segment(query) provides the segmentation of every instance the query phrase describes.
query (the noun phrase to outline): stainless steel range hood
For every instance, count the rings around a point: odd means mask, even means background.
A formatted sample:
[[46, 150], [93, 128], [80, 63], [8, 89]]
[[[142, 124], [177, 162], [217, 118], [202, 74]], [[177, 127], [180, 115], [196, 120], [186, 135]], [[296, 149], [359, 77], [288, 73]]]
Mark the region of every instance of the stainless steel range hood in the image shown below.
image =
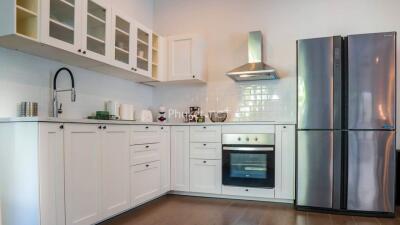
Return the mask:
[[233, 70], [225, 74], [236, 81], [262, 80], [270, 80], [279, 79], [274, 68], [268, 65], [263, 62], [263, 42], [262, 35], [261, 31], [254, 31], [249, 33], [248, 42], [248, 63]]

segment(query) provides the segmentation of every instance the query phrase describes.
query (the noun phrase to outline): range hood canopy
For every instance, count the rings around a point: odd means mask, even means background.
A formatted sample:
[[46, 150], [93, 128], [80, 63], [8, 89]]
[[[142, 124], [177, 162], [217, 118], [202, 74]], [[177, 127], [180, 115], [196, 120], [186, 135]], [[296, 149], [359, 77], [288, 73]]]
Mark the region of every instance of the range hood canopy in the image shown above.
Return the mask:
[[226, 73], [226, 75], [236, 81], [262, 80], [270, 80], [279, 79], [274, 68], [268, 65], [263, 62], [263, 42], [262, 35], [261, 31], [254, 31], [249, 33], [248, 42], [248, 63]]

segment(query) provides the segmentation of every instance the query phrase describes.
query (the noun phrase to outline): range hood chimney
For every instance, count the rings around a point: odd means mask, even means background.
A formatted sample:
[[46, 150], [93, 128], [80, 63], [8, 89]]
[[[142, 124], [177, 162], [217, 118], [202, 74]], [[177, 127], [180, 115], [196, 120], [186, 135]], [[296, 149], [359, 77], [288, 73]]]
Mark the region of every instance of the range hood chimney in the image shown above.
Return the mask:
[[279, 79], [274, 68], [268, 65], [263, 62], [263, 40], [261, 31], [254, 31], [249, 33], [248, 42], [248, 63], [233, 70], [225, 74], [236, 81], [264, 80], [270, 80]]

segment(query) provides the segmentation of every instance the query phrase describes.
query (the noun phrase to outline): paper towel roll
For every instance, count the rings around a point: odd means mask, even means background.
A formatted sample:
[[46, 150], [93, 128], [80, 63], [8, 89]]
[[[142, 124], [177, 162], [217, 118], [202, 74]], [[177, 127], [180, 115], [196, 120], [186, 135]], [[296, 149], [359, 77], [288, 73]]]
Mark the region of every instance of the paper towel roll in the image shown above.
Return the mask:
[[133, 113], [134, 115], [134, 109], [133, 105], [125, 104], [121, 104], [120, 107], [120, 116], [121, 120], [133, 120], [134, 118]]

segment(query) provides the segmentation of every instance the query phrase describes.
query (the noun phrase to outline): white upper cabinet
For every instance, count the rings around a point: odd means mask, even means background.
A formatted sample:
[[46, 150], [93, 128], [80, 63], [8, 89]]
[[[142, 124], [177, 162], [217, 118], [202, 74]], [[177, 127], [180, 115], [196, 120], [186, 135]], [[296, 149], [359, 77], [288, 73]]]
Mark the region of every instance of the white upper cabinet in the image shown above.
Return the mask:
[[95, 60], [107, 63], [110, 58], [110, 53], [107, 45], [111, 43], [111, 9], [107, 0], [82, 0], [83, 4], [82, 23], [82, 53], [88, 57]]
[[123, 13], [117, 10], [113, 10], [112, 14], [112, 23], [111, 52], [113, 62], [115, 65], [125, 69], [134, 71], [136, 66], [135, 55], [136, 55], [135, 51], [135, 47], [133, 43], [135, 42], [135, 28], [133, 20], [131, 19]]
[[40, 30], [39, 32], [40, 24], [40, 0], [2, 0], [0, 10], [0, 36], [9, 35], [14, 35], [25, 38], [31, 40], [38, 41], [40, 36]]
[[172, 81], [206, 82], [206, 66], [205, 47], [203, 39], [197, 35], [181, 35], [164, 38], [120, 11], [117, 6], [108, 0], [2, 0], [0, 11], [0, 46], [21, 51], [67, 64], [138, 82], [150, 84]]
[[41, 41], [46, 44], [65, 50], [76, 53], [81, 49], [81, 34], [82, 26], [81, 18], [82, 12], [82, 5], [83, 1], [75, 0], [42, 0], [41, 9]]
[[150, 77], [151, 77], [151, 73], [152, 45], [152, 32], [148, 29], [142, 25], [138, 23], [136, 23], [136, 67], [138, 73], [145, 76]]
[[180, 35], [178, 36], [172, 36], [168, 38], [169, 46], [169, 81], [175, 81], [194, 80], [205, 81], [206, 79], [206, 71], [205, 67], [206, 63], [205, 54], [205, 46], [203, 40], [199, 36], [195, 35]]

